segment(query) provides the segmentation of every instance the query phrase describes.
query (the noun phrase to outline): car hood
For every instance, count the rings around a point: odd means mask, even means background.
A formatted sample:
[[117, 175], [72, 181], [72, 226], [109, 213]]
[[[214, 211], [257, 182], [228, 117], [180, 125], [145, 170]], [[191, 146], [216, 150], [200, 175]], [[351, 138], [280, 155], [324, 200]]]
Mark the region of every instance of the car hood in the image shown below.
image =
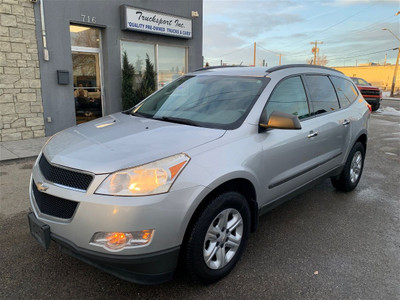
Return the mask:
[[381, 90], [377, 87], [373, 86], [357, 85], [358, 89], [361, 90]]
[[128, 115], [122, 113], [118, 113], [67, 129], [55, 135], [45, 146], [43, 152], [47, 159], [54, 164], [87, 171], [97, 174], [114, 172], [121, 169], [133, 167], [186, 151], [224, 136], [225, 130], [196, 127]]

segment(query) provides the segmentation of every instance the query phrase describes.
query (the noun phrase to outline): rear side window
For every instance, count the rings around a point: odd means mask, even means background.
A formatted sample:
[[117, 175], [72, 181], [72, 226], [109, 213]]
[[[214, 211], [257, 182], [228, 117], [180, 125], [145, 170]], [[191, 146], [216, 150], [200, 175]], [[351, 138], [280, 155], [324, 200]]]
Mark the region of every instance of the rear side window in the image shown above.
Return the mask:
[[267, 113], [268, 120], [270, 115], [273, 111], [278, 111], [296, 115], [299, 119], [303, 119], [310, 116], [306, 95], [302, 81], [300, 77], [296, 76], [285, 79], [279, 83], [273, 92], [270, 98], [266, 107]]
[[338, 95], [341, 108], [344, 108], [348, 106], [355, 101], [358, 95], [358, 94], [353, 84], [349, 81], [345, 79], [337, 77], [330, 77], [333, 83], [336, 90], [337, 94]]
[[316, 115], [321, 114], [333, 111], [339, 109], [339, 103], [335, 91], [331, 82], [327, 76], [319, 75], [309, 75], [305, 76], [308, 89], [310, 93], [311, 101], [315, 116]]

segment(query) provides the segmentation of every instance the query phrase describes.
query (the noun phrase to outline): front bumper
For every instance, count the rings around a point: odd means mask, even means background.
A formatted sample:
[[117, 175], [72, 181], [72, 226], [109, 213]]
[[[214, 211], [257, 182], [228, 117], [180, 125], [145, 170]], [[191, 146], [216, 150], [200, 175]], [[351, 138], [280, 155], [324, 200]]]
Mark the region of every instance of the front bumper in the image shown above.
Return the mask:
[[[132, 282], [142, 284], [159, 284], [171, 280], [173, 276], [178, 260], [179, 256], [180, 247], [176, 247], [155, 253], [136, 255], [131, 255], [121, 256], [110, 254], [100, 253], [78, 247], [73, 243], [55, 234], [50, 232], [49, 236], [52, 241], [56, 242], [59, 246], [61, 251], [88, 264], [122, 279]], [[38, 221], [33, 212], [29, 212], [28, 218], [31, 222], [43, 223]]]
[[372, 97], [364, 96], [364, 98], [367, 102], [368, 103], [371, 105], [378, 104], [381, 102], [381, 98], [374, 98]]
[[[94, 187], [89, 188], [87, 192], [77, 191], [48, 182], [41, 174], [40, 170], [35, 166], [33, 170], [32, 181], [30, 187], [30, 200], [32, 209], [38, 219], [42, 222], [49, 225], [52, 233], [72, 242], [81, 248], [101, 253], [110, 254], [110, 251], [98, 246], [89, 243], [93, 235], [97, 232], [126, 232], [146, 230], [154, 230], [153, 238], [149, 244], [132, 248], [126, 248], [113, 254], [118, 255], [138, 255], [157, 252], [179, 246], [182, 242], [185, 231], [193, 212], [201, 198], [205, 188], [200, 186], [180, 190], [163, 194], [140, 197], [121, 197], [100, 195], [94, 194]], [[48, 197], [55, 197], [72, 201], [78, 204], [71, 218], [59, 218], [45, 213], [38, 206], [33, 189], [38, 182], [44, 182], [49, 189], [38, 194]], [[102, 180], [101, 176], [96, 177], [92, 185], [98, 185]]]
[[[177, 264], [181, 244], [188, 224], [199, 201], [204, 197], [203, 193], [207, 193], [207, 189], [202, 186], [188, 187], [163, 194], [141, 197], [120, 197], [94, 194], [97, 187], [107, 175], [96, 175], [92, 183], [86, 191], [76, 190], [47, 181], [43, 176], [37, 163], [33, 169], [29, 194], [33, 217], [39, 222], [48, 226], [51, 240], [60, 245], [62, 250], [70, 255], [123, 279], [138, 283], [160, 283], [171, 279]], [[113, 251], [91, 244], [90, 240], [96, 232], [128, 232], [146, 230], [154, 230], [153, 236], [149, 244]], [[65, 217], [62, 213], [59, 218], [48, 212], [42, 204], [40, 208], [36, 198], [45, 200], [52, 205], [53, 198], [58, 205], [63, 205], [62, 201], [75, 202], [76, 206], [69, 217]], [[40, 184], [45, 185], [46, 189], [40, 190]]]

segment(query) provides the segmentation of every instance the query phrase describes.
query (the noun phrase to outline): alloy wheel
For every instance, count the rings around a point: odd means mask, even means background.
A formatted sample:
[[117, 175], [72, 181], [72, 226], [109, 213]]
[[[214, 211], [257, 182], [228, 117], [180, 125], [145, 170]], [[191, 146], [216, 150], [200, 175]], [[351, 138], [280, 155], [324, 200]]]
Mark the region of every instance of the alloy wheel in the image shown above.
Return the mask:
[[213, 220], [208, 229], [205, 237], [203, 251], [203, 257], [205, 262], [208, 267], [214, 270], [220, 269], [227, 265], [230, 262], [237, 252], [241, 243], [243, 234], [243, 220], [241, 214], [235, 209], [230, 208], [222, 211]]

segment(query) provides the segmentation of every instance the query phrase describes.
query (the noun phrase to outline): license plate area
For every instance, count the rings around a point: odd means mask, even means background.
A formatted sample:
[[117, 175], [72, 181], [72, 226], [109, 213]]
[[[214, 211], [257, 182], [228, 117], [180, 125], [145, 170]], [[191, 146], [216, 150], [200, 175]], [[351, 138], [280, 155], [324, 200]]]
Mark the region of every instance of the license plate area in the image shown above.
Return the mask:
[[49, 225], [43, 223], [36, 218], [33, 212], [30, 212], [28, 215], [29, 226], [31, 235], [35, 238], [38, 243], [45, 249], [48, 249], [51, 241], [50, 234], [50, 229]]

